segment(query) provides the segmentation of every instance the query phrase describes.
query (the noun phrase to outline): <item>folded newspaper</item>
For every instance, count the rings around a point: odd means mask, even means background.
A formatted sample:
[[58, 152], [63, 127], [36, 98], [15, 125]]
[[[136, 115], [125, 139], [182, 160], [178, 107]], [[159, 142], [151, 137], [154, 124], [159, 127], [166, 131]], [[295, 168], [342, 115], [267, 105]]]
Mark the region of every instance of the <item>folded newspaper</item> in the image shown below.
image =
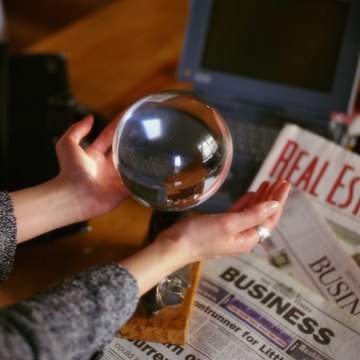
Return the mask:
[[284, 127], [258, 172], [250, 188], [252, 191], [265, 179], [273, 180], [280, 178], [286, 179], [296, 188], [308, 193], [318, 211], [331, 225], [339, 238], [343, 247], [355, 260], [360, 265], [360, 156], [322, 137], [295, 125], [289, 124]]
[[357, 359], [360, 353], [360, 323], [357, 318], [343, 311], [293, 278], [272, 266], [253, 253], [237, 257], [205, 262], [202, 276], [194, 305], [187, 342], [184, 346], [146, 342], [141, 340], [128, 340], [115, 338], [105, 351], [102, 360], [146, 360], [205, 360], [264, 359], [283, 360], [287, 359], [308, 360], [324, 360]]
[[[360, 270], [355, 261], [360, 265], [360, 157], [314, 134], [289, 124], [282, 131], [254, 181], [251, 188], [255, 188], [265, 179], [285, 178], [291, 182], [295, 189], [288, 198], [280, 224], [264, 245], [258, 245], [251, 254], [230, 258], [205, 262], [192, 313], [187, 343], [183, 346], [117, 338], [105, 349], [102, 360], [150, 359], [159, 360], [207, 360], [262, 359], [331, 360], [359, 358], [360, 348], [360, 282]], [[333, 233], [335, 228], [338, 236]]]
[[355, 262], [343, 248], [329, 225], [318, 213], [312, 203], [308, 194], [300, 190], [296, 190], [291, 192], [284, 209], [279, 225], [272, 233], [271, 237], [260, 246], [254, 247], [253, 252], [268, 260], [268, 262], [292, 276], [308, 287], [317, 292], [330, 301], [336, 303], [339, 307], [360, 319], [360, 269]]

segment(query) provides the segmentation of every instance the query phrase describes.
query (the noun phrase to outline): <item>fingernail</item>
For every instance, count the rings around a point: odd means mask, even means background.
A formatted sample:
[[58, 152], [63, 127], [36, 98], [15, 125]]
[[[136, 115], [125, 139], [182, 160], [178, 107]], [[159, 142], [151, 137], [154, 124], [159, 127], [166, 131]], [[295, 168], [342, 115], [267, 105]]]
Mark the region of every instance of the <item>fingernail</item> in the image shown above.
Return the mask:
[[277, 209], [280, 205], [281, 204], [277, 201], [275, 201], [271, 200], [273, 201], [269, 201], [266, 203], [266, 207], [268, 211], [272, 212]]

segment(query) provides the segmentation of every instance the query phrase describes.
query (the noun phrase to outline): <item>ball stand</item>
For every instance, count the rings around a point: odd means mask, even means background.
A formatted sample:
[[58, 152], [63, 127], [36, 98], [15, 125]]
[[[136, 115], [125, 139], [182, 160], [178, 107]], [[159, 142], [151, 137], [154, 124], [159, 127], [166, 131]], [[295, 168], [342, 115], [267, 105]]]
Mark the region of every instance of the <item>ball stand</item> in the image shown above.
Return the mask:
[[[192, 306], [194, 300], [200, 277], [201, 263], [197, 262], [180, 269], [161, 281], [157, 286], [153, 288], [143, 296], [134, 315], [119, 331], [118, 335], [123, 338], [135, 340], [141, 340], [171, 344], [184, 345], [186, 340], [186, 335], [188, 331]], [[191, 215], [190, 211], [174, 212], [154, 211], [150, 222], [148, 235], [146, 244], [155, 240], [156, 236], [163, 230], [182, 218]]]

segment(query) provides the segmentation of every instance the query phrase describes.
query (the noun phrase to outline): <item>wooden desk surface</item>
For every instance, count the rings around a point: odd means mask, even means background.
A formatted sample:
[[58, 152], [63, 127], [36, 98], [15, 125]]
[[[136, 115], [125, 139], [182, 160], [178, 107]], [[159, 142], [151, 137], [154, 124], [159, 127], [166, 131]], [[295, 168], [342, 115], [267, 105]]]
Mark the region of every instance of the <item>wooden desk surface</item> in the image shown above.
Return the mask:
[[143, 96], [155, 91], [185, 86], [176, 81], [175, 74], [179, 56], [181, 50], [187, 17], [188, 0], [171, 1], [163, 0], [123, 0], [113, 4], [35, 45], [28, 50], [32, 52], [63, 51], [68, 55], [69, 71], [72, 90], [77, 99], [84, 105], [97, 111], [104, 116], [112, 118], [124, 108]]
[[[181, 50], [187, 15], [188, 0], [173, 1], [163, 0], [123, 0], [109, 6], [31, 47], [28, 51], [33, 53], [54, 52], [65, 52], [68, 57], [68, 65], [71, 87], [73, 94], [81, 104], [110, 119], [139, 98], [154, 91], [173, 88], [183, 88], [187, 86], [176, 81], [175, 75], [179, 54]], [[3, 306], [26, 298], [56, 281], [85, 269], [91, 265], [112, 260], [118, 260], [131, 254], [141, 246], [146, 233], [151, 210], [139, 205], [132, 200], [128, 200], [117, 209], [108, 215], [90, 221], [93, 231], [86, 233], [77, 234], [50, 241], [33, 241], [18, 247], [15, 262], [14, 270], [7, 282], [0, 287], [0, 305]]]

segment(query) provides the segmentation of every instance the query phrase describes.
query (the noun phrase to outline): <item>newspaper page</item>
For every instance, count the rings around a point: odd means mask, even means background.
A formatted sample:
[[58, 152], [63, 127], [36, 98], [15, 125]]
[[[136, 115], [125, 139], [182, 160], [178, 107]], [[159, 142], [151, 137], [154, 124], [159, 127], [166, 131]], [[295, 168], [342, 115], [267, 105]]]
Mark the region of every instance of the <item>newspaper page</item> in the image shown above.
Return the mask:
[[266, 259], [271, 264], [294, 277], [302, 283], [336, 304], [345, 311], [360, 318], [360, 269], [355, 262], [345, 251], [327, 222], [318, 214], [310, 200], [308, 194], [300, 190], [296, 190], [291, 192], [287, 201], [279, 224], [270, 237], [260, 246], [254, 247], [253, 252]]
[[275, 268], [254, 254], [247, 254], [242, 256], [205, 262], [202, 275], [192, 313], [187, 343], [183, 346], [148, 342], [140, 340], [128, 340], [116, 338], [104, 352], [102, 360], [228, 360], [241, 359], [246, 360], [263, 359], [284, 360], [288, 359], [305, 360], [324, 360], [357, 359], [360, 352], [360, 323], [357, 318], [348, 314], [286, 274]]
[[360, 266], [360, 156], [316, 134], [289, 123], [282, 130], [258, 172], [250, 188], [252, 191], [265, 179], [273, 180], [279, 178], [283, 178], [287, 180], [296, 188], [308, 193], [319, 213], [330, 223], [348, 254], [350, 254]]

